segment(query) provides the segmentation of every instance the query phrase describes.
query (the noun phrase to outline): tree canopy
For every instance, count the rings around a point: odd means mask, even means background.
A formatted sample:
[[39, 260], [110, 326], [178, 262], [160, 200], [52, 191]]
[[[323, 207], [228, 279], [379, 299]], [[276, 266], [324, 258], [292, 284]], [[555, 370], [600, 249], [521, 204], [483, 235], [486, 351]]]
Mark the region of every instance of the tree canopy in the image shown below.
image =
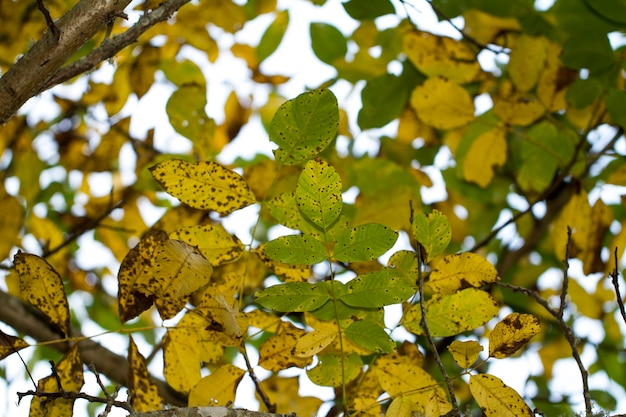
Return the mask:
[[[67, 416], [87, 407], [88, 413], [146, 413], [170, 407], [244, 406], [274, 413], [381, 416], [506, 416], [609, 415], [624, 407], [626, 313], [623, 302], [623, 257], [626, 244], [626, 39], [626, 7], [623, 1], [441, 0], [302, 0], [290, 3], [273, 0], [79, 0], [0, 0], [0, 229], [1, 289], [0, 368], [9, 400], [30, 408], [30, 416]], [[291, 53], [298, 69], [300, 52], [307, 50], [331, 76], [308, 82], [292, 95], [295, 74], [267, 68], [290, 40], [297, 9], [340, 14], [340, 21], [313, 18]], [[226, 59], [245, 67], [245, 81], [221, 73], [223, 98], [210, 95], [218, 82], [209, 73]], [[449, 27], [447, 36], [420, 23], [419, 1]], [[156, 90], [167, 95], [163, 108], [148, 114], [133, 111], [152, 101]], [[330, 400], [305, 387], [312, 382], [332, 394]], [[254, 395], [237, 389], [244, 380], [254, 387]], [[242, 218], [251, 219], [249, 230], [236, 227]], [[84, 389], [85, 378], [95, 381], [96, 391]], [[562, 365], [571, 370], [563, 383]], [[139, 135], [136, 124], [150, 126]]]

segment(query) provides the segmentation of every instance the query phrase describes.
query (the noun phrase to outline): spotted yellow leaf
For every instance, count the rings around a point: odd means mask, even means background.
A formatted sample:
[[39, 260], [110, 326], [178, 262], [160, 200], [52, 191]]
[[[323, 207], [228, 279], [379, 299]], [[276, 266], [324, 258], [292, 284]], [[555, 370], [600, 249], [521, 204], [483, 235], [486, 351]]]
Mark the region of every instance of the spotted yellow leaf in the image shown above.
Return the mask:
[[231, 404], [235, 398], [235, 393], [239, 383], [245, 374], [245, 371], [233, 365], [227, 364], [218, 368], [198, 382], [190, 392], [188, 403], [189, 407], [220, 406], [226, 406]]
[[454, 254], [447, 256], [437, 263], [428, 280], [427, 286], [434, 291], [441, 294], [451, 294], [461, 289], [472, 287], [476, 287], [499, 280], [498, 272], [493, 265], [485, 258], [470, 252]]
[[218, 224], [185, 227], [170, 234], [170, 238], [183, 241], [193, 246], [197, 247], [210, 263], [215, 267], [227, 262], [231, 262], [239, 257], [243, 250], [243, 245], [237, 237], [227, 232], [222, 225]]
[[521, 34], [515, 41], [514, 47], [512, 49], [507, 69], [510, 76], [517, 89], [520, 93], [524, 93], [530, 90], [536, 85], [545, 62], [547, 53], [547, 46], [544, 37], [537, 37]]
[[254, 203], [256, 199], [253, 193], [240, 175], [228, 169], [217, 163], [208, 161], [194, 163], [175, 159], [162, 162], [150, 168], [152, 175], [169, 194], [191, 207], [206, 210], [212, 210], [225, 215]]
[[518, 393], [513, 389], [504, 384], [502, 380], [490, 374], [481, 374], [477, 375], [471, 375], [469, 384], [472, 395], [487, 417], [532, 417], [534, 414]]
[[21, 296], [26, 301], [35, 307], [49, 318], [52, 323], [65, 335], [69, 335], [69, 327], [70, 311], [61, 276], [56, 271], [45, 259], [36, 255], [19, 252], [14, 256], [14, 263], [19, 279]]
[[295, 347], [298, 340], [304, 336], [306, 332], [297, 328], [290, 323], [282, 322], [278, 329], [277, 334], [266, 340], [259, 348], [259, 366], [271, 371], [279, 371], [294, 366], [302, 368], [310, 364], [312, 361], [311, 356], [306, 358], [294, 356], [292, 352]]
[[139, 351], [131, 335], [128, 353], [129, 373], [128, 371], [129, 388], [133, 394], [130, 400], [134, 411], [143, 412], [159, 410], [163, 407], [163, 400], [159, 393], [158, 387], [151, 378], [147, 369], [145, 359]]
[[21, 338], [9, 335], [0, 330], [0, 360], [5, 358], [10, 355], [30, 345], [26, 341]]
[[[313, 396], [304, 396], [299, 393], [299, 377], [284, 377], [274, 374], [263, 382], [263, 389], [269, 398], [271, 403], [276, 405], [276, 413], [289, 414], [294, 413], [299, 416], [310, 416], [317, 415], [318, 408], [322, 404], [322, 400]], [[257, 393], [256, 395], [259, 403], [264, 404]]]
[[506, 130], [502, 127], [497, 127], [480, 135], [472, 142], [463, 162], [463, 176], [467, 181], [475, 183], [483, 188], [487, 187], [491, 182], [495, 175], [495, 170], [506, 163], [507, 153]]
[[418, 117], [426, 123], [438, 129], [451, 129], [460, 127], [465, 125], [474, 119], [474, 103], [469, 93], [464, 88], [450, 80], [442, 77], [430, 77], [421, 85], [416, 88], [411, 95], [410, 102], [416, 112]]
[[452, 355], [456, 363], [463, 369], [468, 369], [478, 358], [479, 354], [484, 348], [477, 342], [472, 340], [462, 341], [454, 340], [448, 348], [448, 350]]
[[330, 323], [325, 326], [308, 333], [298, 340], [294, 349], [294, 355], [302, 357], [309, 357], [321, 351], [333, 342], [338, 337], [338, 328], [334, 323]]
[[541, 327], [540, 320], [531, 314], [512, 313], [507, 316], [497, 324], [489, 335], [489, 356], [500, 359], [508, 357], [515, 353], [533, 337], [541, 331]]

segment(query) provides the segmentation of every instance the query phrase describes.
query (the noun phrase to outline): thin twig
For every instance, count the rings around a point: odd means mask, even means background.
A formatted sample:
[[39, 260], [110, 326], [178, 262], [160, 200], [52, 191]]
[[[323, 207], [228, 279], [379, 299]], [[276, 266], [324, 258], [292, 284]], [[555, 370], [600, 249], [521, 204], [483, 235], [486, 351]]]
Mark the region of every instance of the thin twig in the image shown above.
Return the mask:
[[43, 15], [46, 21], [47, 26], [48, 26], [58, 43], [60, 36], [60, 31], [54, 22], [48, 10], [45, 6], [42, 0], [36, 0], [37, 5], [39, 9]]
[[563, 316], [566, 303], [566, 298], [568, 290], [569, 280], [568, 273], [569, 267], [570, 247], [571, 249], [572, 229], [568, 224], [567, 229], [567, 239], [565, 257], [563, 261], [563, 278], [562, 287], [560, 295], [560, 303], [558, 313], [560, 320], [563, 320]]
[[245, 345], [244, 343], [241, 349], [240, 349], [245, 361], [248, 372], [255, 386], [256, 391], [259, 395], [263, 403], [270, 413], [275, 413], [276, 411], [277, 405], [271, 401], [261, 386], [261, 382], [256, 375], [250, 362], [246, 349]]
[[[449, 414], [452, 417], [461, 415], [458, 406], [452, 381], [447, 373], [440, 356], [433, 338], [429, 331], [426, 316], [426, 311], [424, 299], [424, 278], [422, 272], [424, 262], [422, 256], [422, 248], [420, 242], [415, 242], [416, 247], [414, 249], [418, 258], [418, 281], [420, 297], [419, 304], [420, 304], [421, 316], [420, 325], [422, 328], [427, 339], [438, 367], [446, 383], [451, 403], [453, 408]], [[414, 212], [412, 201], [409, 201], [410, 211], [410, 223], [413, 224]]]
[[620, 291], [618, 277], [619, 279], [618, 262], [618, 249], [619, 248], [615, 247], [614, 252], [614, 258], [615, 264], [614, 269], [609, 275], [615, 290], [616, 296], [617, 301], [622, 318], [626, 324], [626, 312]]

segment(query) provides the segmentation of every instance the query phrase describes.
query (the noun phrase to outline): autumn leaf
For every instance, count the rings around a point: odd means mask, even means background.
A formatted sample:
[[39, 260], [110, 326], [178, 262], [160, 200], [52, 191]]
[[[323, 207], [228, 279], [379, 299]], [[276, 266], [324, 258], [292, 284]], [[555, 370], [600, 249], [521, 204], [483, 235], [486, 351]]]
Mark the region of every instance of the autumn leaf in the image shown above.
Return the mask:
[[501, 321], [497, 323], [493, 330], [489, 333], [489, 356], [500, 359], [511, 356], [537, 334], [541, 331], [541, 327], [539, 319], [534, 316], [529, 314], [511, 313]]
[[308, 162], [298, 180], [295, 197], [300, 209], [311, 221], [324, 230], [337, 220], [342, 210], [341, 180], [337, 172], [328, 163], [316, 159]]
[[4, 332], [0, 330], [0, 360], [1, 360], [22, 349], [29, 346], [27, 342], [21, 338], [9, 335]]
[[478, 342], [472, 340], [466, 341], [462, 341], [454, 340], [447, 349], [452, 355], [455, 361], [461, 368], [466, 369], [470, 368], [478, 358], [479, 353], [484, 349]]
[[191, 226], [177, 230], [169, 235], [170, 239], [179, 240], [185, 242], [190, 245], [197, 247], [214, 268], [226, 262], [232, 262], [240, 256], [243, 250], [243, 245], [237, 237], [227, 232], [221, 224], [209, 225]]
[[438, 129], [451, 129], [460, 127], [465, 125], [474, 119], [474, 104], [468, 92], [462, 87], [452, 81], [442, 77], [430, 77], [413, 91], [410, 100], [411, 105], [417, 113], [418, 117], [426, 123]]
[[440, 294], [451, 294], [461, 289], [472, 287], [478, 288], [483, 285], [497, 281], [499, 277], [495, 268], [487, 259], [473, 253], [467, 252], [458, 254], [448, 255], [436, 264], [434, 269], [430, 275], [428, 282], [426, 283], [427, 287]]
[[318, 355], [318, 364], [314, 367], [307, 370], [307, 375], [315, 385], [337, 387], [347, 383], [355, 379], [359, 374], [363, 365], [361, 357], [356, 354], [352, 354], [345, 356], [330, 353], [326, 354]]
[[470, 375], [470, 390], [473, 396], [487, 417], [520, 417], [525, 416], [532, 417], [534, 414], [516, 391], [506, 385], [498, 378], [492, 375], [486, 374]]
[[277, 333], [263, 342], [259, 348], [259, 365], [267, 370], [276, 372], [293, 367], [303, 368], [312, 362], [311, 357], [299, 357], [293, 355], [293, 351], [299, 341], [307, 332], [297, 328], [290, 323], [286, 322], [282, 322], [279, 327]]
[[451, 238], [451, 230], [449, 222], [446, 216], [440, 210], [433, 210], [430, 214], [420, 213], [416, 214], [413, 220], [412, 227], [413, 236], [423, 247], [427, 255], [426, 262], [441, 254], [446, 248], [450, 242]]
[[149, 375], [145, 360], [139, 351], [131, 335], [128, 354], [129, 372], [129, 388], [133, 393], [131, 400], [131, 404], [135, 410], [142, 412], [153, 411], [161, 409], [163, 405], [163, 400], [159, 393], [157, 386]]
[[69, 307], [62, 280], [60, 276], [46, 260], [36, 255], [19, 252], [14, 256], [14, 264], [19, 277], [21, 296], [27, 301], [48, 317], [51, 322], [65, 335], [69, 335], [69, 328], [70, 314]]
[[221, 214], [225, 215], [254, 203], [256, 199], [254, 195], [240, 175], [214, 162], [202, 162], [192, 163], [181, 160], [172, 159], [160, 163], [150, 168], [151, 173], [157, 182], [170, 194], [191, 207], [206, 210], [213, 210]]
[[218, 368], [209, 375], [203, 378], [194, 386], [189, 395], [188, 403], [190, 407], [223, 406], [227, 406], [233, 402], [235, 397], [235, 392], [239, 383], [245, 374], [245, 371], [232, 365], [227, 364]]

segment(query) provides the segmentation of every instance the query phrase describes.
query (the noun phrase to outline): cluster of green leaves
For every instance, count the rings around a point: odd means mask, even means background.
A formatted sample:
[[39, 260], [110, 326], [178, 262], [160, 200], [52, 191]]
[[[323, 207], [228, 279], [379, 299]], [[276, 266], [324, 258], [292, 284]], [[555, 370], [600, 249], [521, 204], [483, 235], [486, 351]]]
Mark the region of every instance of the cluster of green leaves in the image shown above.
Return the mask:
[[[134, 335], [128, 340], [129, 386], [135, 411], [159, 409], [165, 401], [153, 377], [161, 377], [192, 406], [226, 405], [237, 400], [236, 389], [246, 375], [256, 380], [254, 363], [241, 370], [234, 359], [256, 349], [259, 367], [273, 373], [257, 387], [262, 406], [285, 413], [315, 414], [323, 401], [298, 393], [298, 382], [280, 371], [301, 367], [315, 384], [336, 387], [336, 403], [351, 413], [397, 416], [421, 414], [432, 416], [478, 407], [491, 416], [532, 416], [530, 404], [548, 415], [570, 412], [570, 402], [550, 390], [554, 363], [588, 347], [599, 354], [584, 372], [605, 373], [617, 386], [626, 387], [619, 354], [625, 346], [616, 297], [605, 277], [617, 271], [626, 246], [626, 214], [622, 200], [601, 193], [608, 186], [626, 186], [626, 160], [623, 156], [626, 56], [608, 40], [626, 25], [626, 12], [618, 1], [557, 0], [548, 10], [538, 11], [530, 0], [431, 1], [441, 19], [464, 18], [461, 40], [421, 30], [408, 18], [382, 30], [378, 18], [402, 12], [388, 0], [351, 0], [341, 5], [357, 28], [350, 34], [324, 21], [310, 23], [311, 50], [321, 62], [334, 68], [337, 76], [289, 101], [279, 95], [287, 76], [266, 73], [261, 64], [273, 57], [290, 25], [290, 10], [278, 10], [276, 1], [203, 0], [183, 6], [171, 22], [157, 26], [119, 54], [111, 83], [87, 77], [88, 88], [78, 100], [54, 96], [59, 112], [55, 119], [34, 124], [21, 115], [0, 128], [3, 166], [0, 199], [1, 258], [14, 260], [5, 279], [9, 293], [36, 307], [64, 343], [80, 324], [67, 295], [84, 292], [92, 295], [87, 317], [108, 331]], [[260, 109], [249, 108], [234, 89], [224, 103], [224, 122], [218, 123], [206, 112], [208, 84], [199, 66], [181, 52], [183, 46], [193, 48], [215, 63], [224, 52], [215, 40], [270, 15], [272, 20], [256, 45], [233, 42], [229, 52], [246, 63], [252, 83], [272, 87]], [[165, 107], [172, 128], [192, 145], [188, 154], [167, 154], [155, 144], [153, 130], [141, 138], [132, 137], [125, 108], [131, 97], [143, 98], [159, 78], [158, 73], [175, 88]], [[37, 37], [46, 27], [28, 1], [0, 3], [0, 37], [17, 41], [0, 43], [3, 71], [28, 47], [29, 37]], [[531, 377], [538, 395], [525, 399], [489, 370], [489, 363], [515, 355], [532, 339], [545, 371]], [[273, 158], [261, 155], [227, 165], [217, 162], [226, 146], [237, 146], [239, 132], [251, 115], [259, 116], [275, 149]], [[77, 345], [57, 361], [55, 374], [38, 382], [40, 391], [55, 391], [59, 377], [65, 390], [78, 391], [82, 388], [82, 359]], [[115, 272], [107, 264], [90, 270], [81, 266], [76, 238], [90, 231], [121, 265]], [[242, 241], [223, 220], [254, 204], [260, 211], [250, 241]], [[46, 401], [38, 397], [31, 404], [31, 415], [71, 415], [73, 403], [69, 397]], [[331, 90], [337, 82], [363, 85], [358, 115], [339, 102]], [[580, 320], [591, 319], [605, 330], [601, 341], [570, 333]], [[0, 358], [31, 345], [17, 334], [0, 334]], [[155, 353], [140, 352], [140, 338], [162, 350], [163, 375], [152, 375], [146, 370]], [[441, 173], [446, 198], [425, 205], [420, 197]], [[123, 182], [120, 152], [134, 151], [136, 182]], [[616, 408], [616, 399], [582, 385], [585, 396], [609, 411]], [[375, 136], [380, 148], [375, 155], [363, 155], [356, 150], [363, 135]], [[91, 178], [107, 173], [114, 186], [109, 196], [91, 185]], [[512, 247], [498, 223], [503, 216], [510, 218], [508, 231], [520, 237], [521, 247]], [[166, 209], [158, 222], [147, 224], [142, 204]], [[564, 284], [546, 287], [538, 278], [557, 269]], [[477, 60], [479, 53], [494, 55], [497, 69], [485, 69]], [[562, 262], [577, 260], [583, 272], [569, 274]], [[493, 105], [477, 114], [477, 98], [489, 97]], [[388, 307], [401, 311], [401, 321], [391, 325]], [[50, 13], [63, 14], [70, 5], [56, 1]], [[14, 8], [23, 19], [6, 19], [2, 12]], [[411, 245], [391, 251], [401, 234]], [[97, 38], [82, 48], [81, 55], [99, 47]], [[58, 152], [43, 152], [40, 143], [49, 140]], [[31, 242], [40, 242], [39, 254], [25, 253]], [[103, 110], [108, 115], [104, 123], [92, 123]], [[44, 180], [59, 169], [62, 179]], [[356, 190], [356, 200], [346, 198], [346, 190]], [[118, 293], [106, 291], [114, 281]], [[487, 339], [489, 354], [480, 354]], [[166, 327], [160, 344], [154, 339]], [[623, 187], [612, 191], [623, 198]]]

